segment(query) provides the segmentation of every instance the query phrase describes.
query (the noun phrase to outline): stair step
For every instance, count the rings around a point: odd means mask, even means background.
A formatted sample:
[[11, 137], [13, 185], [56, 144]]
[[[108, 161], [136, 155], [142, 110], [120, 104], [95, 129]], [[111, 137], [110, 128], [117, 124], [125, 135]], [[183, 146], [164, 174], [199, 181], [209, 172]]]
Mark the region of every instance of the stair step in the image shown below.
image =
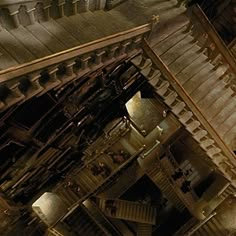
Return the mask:
[[191, 48], [182, 55], [175, 61], [173, 63], [169, 65], [169, 69], [171, 70], [174, 75], [176, 75], [189, 66], [195, 60], [202, 54], [200, 53], [199, 52], [199, 47], [197, 45], [193, 44]]
[[[117, 28], [116, 28], [108, 23], [109, 21], [109, 19], [106, 19], [104, 23], [104, 18], [99, 16], [98, 14], [96, 17], [96, 13], [94, 13], [87, 11], [89, 12], [86, 12], [81, 15], [89, 24], [94, 26], [97, 30], [97, 31], [101, 33], [102, 37], [104, 37], [115, 33], [116, 31], [117, 33]], [[107, 27], [104, 27], [105, 26]]]
[[[43, 27], [55, 37], [63, 43], [68, 48], [75, 47], [82, 43], [80, 42], [67, 31], [60, 25], [55, 21], [53, 20], [48, 20], [50, 21], [40, 22], [40, 23]], [[65, 35], [66, 35], [66, 37], [62, 37]]]
[[[84, 13], [75, 15], [68, 18], [69, 21], [73, 24], [78, 26], [78, 29], [80, 33], [80, 40], [82, 43], [86, 43], [103, 37], [104, 35], [104, 33], [99, 31], [97, 27], [92, 24], [84, 17], [83, 16], [89, 13], [94, 14], [96, 13], [86, 12]], [[84, 30], [85, 28], [86, 30], [86, 31]]]
[[163, 81], [160, 86], [156, 89], [156, 92], [161, 96], [163, 96], [166, 92], [168, 88], [170, 85], [168, 81]]
[[171, 106], [175, 101], [178, 96], [179, 95], [175, 92], [171, 92], [165, 99], [165, 103], [169, 106]]
[[220, 135], [223, 136], [228, 132], [234, 127], [235, 127], [236, 123], [236, 104], [235, 102], [235, 107], [231, 114], [227, 117], [225, 117], [225, 119], [220, 126], [217, 127], [217, 130]]
[[223, 107], [222, 106], [222, 110], [217, 114], [216, 115], [211, 121], [211, 122], [215, 128], [216, 126], [217, 128], [217, 130], [219, 126], [224, 123], [226, 119], [230, 117], [235, 110], [236, 106], [236, 100], [235, 98], [231, 98], [229, 102]]
[[151, 236], [152, 234], [152, 225], [148, 224], [146, 224], [138, 223], [137, 226], [137, 236]]
[[154, 171], [150, 171], [152, 172], [147, 173], [149, 177], [157, 186], [164, 194], [167, 198], [170, 201], [174, 204], [179, 211], [183, 211], [183, 210], [185, 207], [182, 202], [174, 191], [169, 182], [166, 176], [160, 171], [159, 170], [156, 174]]
[[[100, 199], [99, 202], [99, 207], [107, 216], [115, 218], [127, 220], [136, 222], [152, 224], [155, 224], [156, 218], [156, 208], [155, 208], [151, 206], [134, 202], [123, 200], [108, 200]], [[106, 202], [108, 201], [112, 201], [113, 206], [115, 207], [115, 211], [113, 213], [112, 210], [108, 207], [106, 207]]]
[[23, 27], [19, 27], [10, 31], [11, 34], [15, 36], [27, 49], [29, 49], [32, 54], [34, 54], [35, 57], [43, 57], [48, 55], [52, 53], [51, 52], [37, 37], [37, 34], [36, 36], [31, 33], [27, 28]]
[[201, 83], [207, 79], [211, 73], [213, 68], [213, 66], [209, 64], [205, 64], [205, 65], [201, 70], [200, 72], [199, 72], [191, 78], [185, 83], [183, 85], [184, 89], [190, 94], [197, 88], [201, 85]]
[[212, 88], [213, 91], [219, 82], [222, 84], [222, 89], [224, 89], [225, 85], [222, 83], [221, 82], [223, 81], [218, 81], [219, 78], [223, 75], [224, 71], [223, 69], [222, 71], [220, 67], [219, 69], [218, 69], [204, 78], [205, 80], [205, 81], [192, 91], [190, 94], [192, 98], [195, 102], [197, 104], [199, 100], [203, 99], [206, 100], [207, 98], [208, 93], [210, 92], [209, 89], [210, 88]]
[[185, 27], [183, 28], [181, 28], [175, 32], [171, 35], [160, 42], [157, 43], [152, 46], [153, 50], [159, 55], [161, 55], [163, 54], [169, 49], [179, 42], [183, 40], [183, 39], [188, 36], [184, 33], [184, 30], [187, 28]]
[[207, 57], [205, 55], [201, 54], [196, 58], [196, 59], [192, 61], [193, 62], [186, 67], [186, 68], [176, 75], [177, 78], [182, 85], [186, 83], [189, 79], [193, 77], [201, 71], [206, 65], [207, 64], [209, 64], [209, 62], [207, 62]]
[[206, 118], [210, 121], [211, 121], [211, 119], [216, 117], [221, 111], [221, 110], [225, 108], [229, 103], [234, 102], [234, 99], [232, 99], [232, 90], [228, 88], [229, 89], [226, 89], [223, 95], [218, 94], [220, 95], [219, 96], [215, 101], [210, 107], [211, 108], [211, 112], [207, 112], [206, 114]]
[[193, 38], [190, 36], [188, 36], [181, 41], [171, 48], [166, 52], [162, 55], [161, 54], [161, 58], [167, 66], [168, 65], [169, 65], [175, 61], [182, 55], [185, 53], [193, 46], [191, 42], [192, 42]]
[[193, 117], [193, 113], [189, 111], [185, 111], [187, 112], [183, 112], [185, 113], [179, 116], [179, 121], [180, 119], [181, 123], [185, 124], [187, 122]]
[[199, 121], [195, 120], [193, 121], [189, 124], [186, 126], [186, 129], [192, 134], [196, 133], [194, 131], [201, 125]]
[[224, 93], [226, 93], [227, 88], [225, 88], [225, 86], [221, 81], [217, 81], [219, 82], [216, 82], [216, 86], [213, 87], [215, 88], [210, 91], [208, 89], [208, 93], [200, 99], [197, 103], [197, 104], [199, 107], [203, 112], [207, 112], [213, 103], [220, 97], [224, 95]]
[[178, 102], [177, 104], [172, 107], [172, 112], [176, 115], [177, 115], [182, 111], [183, 111], [185, 107], [185, 103], [183, 102]]
[[194, 134], [193, 138], [199, 142], [200, 142], [200, 140], [204, 137], [208, 135], [206, 134], [208, 134], [206, 130], [201, 129], [201, 130], [198, 131]]
[[40, 24], [39, 23], [35, 23], [35, 24], [27, 26], [26, 28], [40, 41], [43, 43], [46, 43], [46, 47], [50, 50], [51, 53], [56, 53], [61, 51], [66, 50], [66, 46], [62, 43], [49, 32]]
[[34, 60], [36, 57], [25, 47], [17, 40], [14, 36], [4, 29], [0, 31], [1, 44], [7, 52], [19, 63], [23, 63]]

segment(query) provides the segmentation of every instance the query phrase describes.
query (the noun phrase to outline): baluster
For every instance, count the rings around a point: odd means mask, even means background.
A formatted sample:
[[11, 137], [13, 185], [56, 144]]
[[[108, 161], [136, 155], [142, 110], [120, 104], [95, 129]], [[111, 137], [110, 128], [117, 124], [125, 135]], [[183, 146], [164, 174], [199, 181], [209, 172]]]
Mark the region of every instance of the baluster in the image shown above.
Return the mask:
[[89, 0], [83, 0], [85, 5], [84, 4], [85, 8], [85, 11], [89, 11]]
[[73, 69], [75, 64], [75, 60], [71, 60], [67, 62], [67, 73], [70, 77], [71, 76], [74, 74], [74, 69]]
[[15, 23], [19, 23], [18, 22], [14, 22], [14, 18], [13, 14], [17, 14], [16, 13], [10, 14], [9, 9], [5, 8], [1, 8], [0, 11], [0, 20], [2, 27], [8, 29], [12, 29], [19, 25]]
[[74, 14], [77, 14], [78, 12], [78, 0], [74, 0], [76, 1], [73, 1], [73, 10]]
[[64, 7], [63, 6], [64, 10], [64, 15], [69, 16], [73, 15], [74, 13], [74, 7], [73, 0], [65, 0]]
[[31, 23], [32, 24], [36, 23], [35, 22], [35, 8], [32, 9], [28, 11], [27, 12], [29, 16]]
[[11, 15], [13, 17], [16, 28], [17, 27], [21, 26], [20, 25], [19, 19], [18, 16], [19, 12], [18, 11], [16, 12], [15, 13]]
[[85, 57], [81, 58], [81, 69], [84, 70], [88, 69], [89, 65], [89, 61], [91, 58], [91, 56], [83, 56]]
[[30, 18], [29, 14], [25, 5], [21, 5], [19, 9], [18, 17], [19, 21], [19, 23], [23, 26], [27, 26], [31, 24], [32, 23]]
[[61, 12], [61, 17], [65, 16], [65, 2], [60, 4], [59, 3], [60, 14]]
[[35, 17], [35, 21], [39, 22], [43, 22], [47, 20], [48, 14], [46, 17], [45, 10], [43, 4], [44, 3], [38, 2], [35, 7], [34, 16]]
[[123, 42], [120, 47], [120, 55], [122, 55], [126, 53], [127, 51], [127, 47], [132, 43], [128, 41], [127, 42]]
[[46, 20], [49, 20], [51, 18], [50, 15], [50, 11], [51, 5], [49, 5], [45, 7], [44, 8]]
[[97, 52], [96, 51], [95, 61], [96, 65], [98, 65], [102, 64], [102, 56], [106, 53], [104, 49], [103, 51]]
[[108, 50], [108, 59], [111, 60], [115, 58], [115, 55], [116, 51], [119, 47], [116, 45], [112, 45]]

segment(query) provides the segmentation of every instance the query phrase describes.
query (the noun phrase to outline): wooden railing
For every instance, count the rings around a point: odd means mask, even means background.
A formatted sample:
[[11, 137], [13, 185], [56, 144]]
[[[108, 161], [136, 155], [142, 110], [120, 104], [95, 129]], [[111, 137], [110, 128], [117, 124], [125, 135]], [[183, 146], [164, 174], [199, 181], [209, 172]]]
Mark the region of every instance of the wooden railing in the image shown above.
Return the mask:
[[204, 13], [198, 5], [194, 5], [189, 7], [187, 12], [190, 20], [190, 23], [187, 30], [192, 31], [193, 35], [198, 42], [201, 47], [203, 51], [206, 50], [206, 52], [213, 63], [223, 64], [227, 66], [227, 70], [221, 78], [222, 79], [226, 78], [225, 82], [232, 88], [236, 94], [236, 62], [232, 54], [213, 26]]
[[[3, 3], [0, 3], [0, 15], [1, 23], [0, 23], [3, 28], [10, 29], [15, 28], [21, 26], [19, 25], [25, 26], [33, 24], [36, 22], [43, 22], [52, 19], [56, 19], [60, 18], [64, 16], [70, 16], [82, 12], [89, 10], [89, 1], [73, 0], [61, 1], [49, 0], [44, 3], [41, 1], [20, 1], [16, 2], [10, 1], [3, 1]], [[93, 0], [95, 8], [90, 10], [96, 10], [104, 8], [103, 1]]]
[[[206, 130], [204, 139], [211, 139], [215, 140], [215, 144], [210, 146], [210, 148], [202, 146], [202, 147], [206, 152], [213, 162], [224, 175], [227, 178], [231, 181], [232, 185], [236, 186], [235, 175], [236, 160], [234, 154], [224, 142], [219, 135], [212, 126], [207, 120], [204, 116], [201, 111], [179, 82], [175, 76], [171, 72], [158, 55], [155, 54], [152, 49], [149, 45], [145, 39], [142, 45], [143, 53], [143, 61], [147, 61], [147, 58], [151, 59], [152, 63], [150, 70], [157, 69], [163, 74], [159, 77], [170, 84], [169, 89], [176, 92], [179, 96], [178, 99], [186, 104], [185, 109], [193, 112], [193, 117], [200, 122], [202, 127]], [[201, 138], [199, 141], [201, 146]]]
[[0, 111], [4, 110], [14, 104], [22, 102], [36, 95], [38, 96], [46, 92], [51, 89], [59, 87], [69, 82], [108, 65], [112, 63], [117, 62], [125, 58], [134, 54], [139, 50], [141, 41], [149, 34], [152, 28], [152, 23], [150, 23], [119, 33], [72, 48], [37, 60], [4, 70], [0, 71]]

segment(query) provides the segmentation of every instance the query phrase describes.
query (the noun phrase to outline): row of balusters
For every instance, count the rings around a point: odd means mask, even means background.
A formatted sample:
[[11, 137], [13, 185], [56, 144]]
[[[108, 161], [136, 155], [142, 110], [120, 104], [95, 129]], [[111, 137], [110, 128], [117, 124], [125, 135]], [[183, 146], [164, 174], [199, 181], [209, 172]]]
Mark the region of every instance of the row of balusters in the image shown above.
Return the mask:
[[0, 23], [2, 27], [9, 30], [21, 26], [27, 26], [35, 23], [36, 22], [43, 22], [52, 19], [56, 19], [60, 18], [64, 16], [69, 16], [74, 15], [78, 13], [85, 12], [89, 10], [98, 10], [104, 7], [101, 5], [99, 0], [92, 0], [94, 4], [89, 4], [89, 1], [83, 0], [66, 0], [62, 2], [58, 0], [53, 0], [48, 4], [43, 4], [43, 2], [37, 2], [33, 7], [30, 4], [26, 5], [20, 5], [16, 11], [11, 12], [8, 6], [3, 6], [0, 10]]
[[10, 80], [0, 86], [0, 110], [3, 110], [16, 103], [22, 102], [36, 95], [40, 95], [52, 89], [62, 85], [69, 82], [74, 79], [81, 77], [86, 74], [96, 70], [102, 67], [120, 60], [125, 58], [130, 55], [136, 52], [140, 43], [142, 40], [143, 35], [140, 35], [123, 42], [108, 46], [102, 49], [96, 51], [92, 51], [84, 55], [79, 56], [75, 58], [68, 59], [52, 66], [46, 68], [38, 69], [37, 70], [18, 78], [13, 78], [15, 82], [12, 86]]

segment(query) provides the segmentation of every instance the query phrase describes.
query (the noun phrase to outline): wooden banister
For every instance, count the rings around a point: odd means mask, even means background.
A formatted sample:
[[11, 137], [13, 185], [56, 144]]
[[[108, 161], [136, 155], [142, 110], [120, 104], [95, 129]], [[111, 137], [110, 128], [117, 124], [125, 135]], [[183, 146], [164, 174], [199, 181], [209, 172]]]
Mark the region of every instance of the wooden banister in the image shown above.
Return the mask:
[[179, 82], [175, 76], [164, 63], [161, 59], [151, 48], [146, 40], [144, 40], [142, 44], [142, 48], [147, 57], [151, 59], [152, 63], [161, 71], [170, 84], [191, 110], [200, 122], [202, 125], [204, 127], [215, 142], [229, 160], [232, 165], [232, 169], [236, 166], [236, 162], [235, 155], [229, 148], [222, 139], [216, 131], [212, 126], [207, 120], [199, 108], [192, 99]]

